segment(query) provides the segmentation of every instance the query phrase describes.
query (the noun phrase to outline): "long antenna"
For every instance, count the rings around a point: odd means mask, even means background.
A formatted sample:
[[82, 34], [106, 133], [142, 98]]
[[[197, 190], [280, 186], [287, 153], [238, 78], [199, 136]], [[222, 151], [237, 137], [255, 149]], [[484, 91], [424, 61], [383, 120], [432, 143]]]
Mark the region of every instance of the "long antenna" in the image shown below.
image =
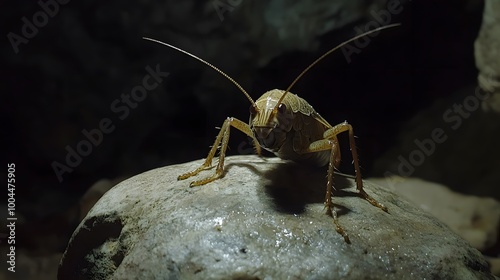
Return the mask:
[[380, 27], [377, 28], [366, 32], [356, 36], [342, 43], [331, 49], [317, 59], [301, 72], [293, 81], [288, 87], [277, 103], [273, 111], [276, 112], [279, 106], [283, 100], [285, 96], [299, 79], [314, 66], [323, 59], [331, 53], [347, 44], [348, 44], [360, 38], [379, 31], [382, 30], [402, 25], [399, 23], [395, 23], [397, 24], [392, 24]]
[[229, 80], [239, 88], [245, 95], [255, 108], [257, 108], [256, 104], [255, 103], [248, 93], [233, 79], [228, 75], [221, 70], [210, 63], [200, 58], [195, 55], [188, 52], [179, 48], [164, 42], [154, 39], [146, 37], [141, 37], [145, 40], [151, 41], [169, 47], [185, 54], [201, 62], [210, 67], [222, 75]]

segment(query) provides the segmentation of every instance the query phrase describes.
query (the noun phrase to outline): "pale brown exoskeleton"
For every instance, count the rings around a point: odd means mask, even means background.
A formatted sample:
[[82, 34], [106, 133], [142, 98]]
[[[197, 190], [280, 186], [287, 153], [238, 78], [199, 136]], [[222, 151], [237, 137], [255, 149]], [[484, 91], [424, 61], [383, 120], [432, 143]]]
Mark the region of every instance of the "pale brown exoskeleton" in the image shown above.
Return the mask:
[[191, 182], [190, 187], [203, 185], [220, 178], [223, 174], [225, 154], [228, 145], [231, 127], [238, 129], [253, 139], [256, 152], [260, 155], [261, 147], [273, 153], [280, 158], [322, 166], [328, 164], [327, 183], [325, 201], [326, 213], [332, 217], [338, 233], [342, 235], [346, 242], [350, 242], [348, 236], [338, 222], [337, 215], [332, 205], [333, 175], [340, 162], [340, 153], [337, 135], [343, 132], [348, 132], [355, 173], [355, 180], [357, 188], [361, 196], [373, 205], [387, 212], [387, 208], [378, 202], [364, 191], [352, 125], [345, 122], [332, 126], [322, 117], [318, 114], [308, 102], [294, 94], [290, 93], [290, 89], [307, 71], [329, 54], [347, 44], [359, 38], [381, 30], [399, 25], [398, 23], [377, 28], [362, 34], [342, 43], [324, 54], [305, 69], [290, 85], [286, 90], [273, 89], [265, 93], [255, 102], [250, 96], [239, 84], [226, 74], [211, 64], [194, 55], [176, 47], [154, 39], [148, 38], [144, 39], [167, 46], [192, 57], [211, 67], [235, 84], [245, 95], [251, 103], [249, 124], [230, 116], [225, 120], [207, 157], [202, 165], [195, 170], [179, 176], [177, 180], [183, 180], [197, 174], [201, 171], [210, 168], [216, 152], [220, 148], [219, 160], [214, 174], [203, 179]]

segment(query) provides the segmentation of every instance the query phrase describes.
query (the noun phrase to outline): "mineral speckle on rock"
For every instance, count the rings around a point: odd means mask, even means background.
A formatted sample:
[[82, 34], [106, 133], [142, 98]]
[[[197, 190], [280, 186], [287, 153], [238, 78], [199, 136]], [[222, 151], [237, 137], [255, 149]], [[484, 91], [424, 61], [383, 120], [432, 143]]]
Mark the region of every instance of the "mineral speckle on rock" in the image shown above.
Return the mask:
[[[88, 214], [74, 233], [61, 262], [58, 279], [124, 279], [132, 277], [139, 279], [454, 279], [494, 279], [480, 253], [439, 221], [396, 195], [375, 184], [365, 182], [366, 191], [389, 208], [389, 213], [384, 212], [358, 197], [353, 180], [337, 175], [335, 183], [338, 190], [333, 200], [339, 215], [339, 221], [349, 235], [352, 243], [348, 245], [335, 230], [331, 217], [325, 215], [323, 202], [325, 190], [325, 168], [314, 169], [279, 159], [262, 159], [255, 156], [236, 156], [227, 158], [225, 177], [202, 187], [189, 188], [189, 181], [177, 181], [177, 176], [198, 166], [202, 161], [192, 162], [155, 169], [133, 177], [117, 185], [103, 196]], [[196, 178], [212, 174], [210, 170], [202, 173]]]

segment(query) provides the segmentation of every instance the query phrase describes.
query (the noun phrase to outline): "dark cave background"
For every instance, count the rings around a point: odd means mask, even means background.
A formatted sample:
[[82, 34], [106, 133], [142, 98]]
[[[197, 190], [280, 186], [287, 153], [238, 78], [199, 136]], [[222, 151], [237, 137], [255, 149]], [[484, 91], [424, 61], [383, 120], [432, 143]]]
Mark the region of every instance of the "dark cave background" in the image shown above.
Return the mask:
[[[16, 213], [24, 218], [19, 232], [30, 229], [29, 233], [18, 235], [20, 245], [36, 250], [39, 243], [30, 242], [31, 238], [43, 238], [52, 230], [61, 232], [62, 240], [55, 249], [61, 253], [77, 221], [64, 226], [53, 221], [74, 205], [88, 188], [100, 179], [132, 176], [152, 168], [204, 158], [225, 117], [232, 116], [247, 122], [249, 102], [235, 86], [210, 68], [179, 52], [141, 39], [145, 36], [159, 39], [184, 49], [214, 64], [240, 83], [256, 99], [267, 90], [276, 88], [285, 89], [300, 72], [314, 60], [335, 45], [356, 35], [355, 28], [374, 20], [369, 12], [385, 9], [387, 1], [302, 1], [300, 5], [290, 1], [259, 3], [243, 0], [231, 11], [224, 11], [222, 22], [211, 1], [94, 1], [86, 0], [60, 5], [60, 11], [26, 44], [20, 44], [16, 55], [6, 35], [11, 32], [21, 35], [22, 17], [30, 19], [40, 8], [35, 2], [17, 1], [0, 4], [3, 39], [0, 70], [2, 82], [2, 105], [4, 161], [16, 163]], [[402, 26], [381, 32], [348, 63], [340, 50], [317, 65], [294, 86], [292, 92], [304, 98], [332, 125], [347, 120], [355, 129], [364, 177], [382, 176], [374, 167], [375, 161], [399, 143], [397, 136], [410, 119], [433, 104], [464, 89], [475, 89], [477, 72], [474, 62], [473, 44], [481, 24], [482, 1], [455, 0], [439, 1], [415, 1], [401, 1], [402, 12], [391, 17], [391, 23], [401, 22]], [[60, 183], [51, 165], [55, 161], [64, 164], [68, 145], [73, 148], [86, 137], [81, 132], [97, 128], [102, 118], [109, 118], [117, 128], [104, 136], [102, 142], [70, 173], [64, 173]], [[141, 84], [148, 65], [154, 69], [157, 64], [170, 75], [121, 121], [109, 107], [122, 93], [129, 94], [134, 86]], [[231, 133], [229, 155], [249, 152], [248, 139], [240, 133]], [[349, 154], [344, 150], [341, 172], [352, 173]], [[294, 18], [304, 21], [302, 30], [293, 24]], [[347, 139], [343, 137], [341, 146], [348, 147]], [[464, 190], [465, 186], [451, 185], [455, 189]], [[1, 172], [4, 179], [7, 171], [5, 167]]]

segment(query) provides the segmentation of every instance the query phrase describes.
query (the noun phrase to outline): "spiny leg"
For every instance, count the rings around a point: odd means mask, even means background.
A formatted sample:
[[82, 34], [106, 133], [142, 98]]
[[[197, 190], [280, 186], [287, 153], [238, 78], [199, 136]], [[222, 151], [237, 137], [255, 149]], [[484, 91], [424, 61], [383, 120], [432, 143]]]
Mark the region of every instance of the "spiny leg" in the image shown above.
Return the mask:
[[212, 176], [199, 180], [191, 182], [190, 185], [191, 187], [203, 185], [213, 181], [219, 178], [223, 175], [224, 162], [225, 158], [225, 153], [228, 145], [230, 133], [230, 126], [234, 127], [243, 132], [252, 138], [258, 155], [262, 154], [261, 153], [261, 149], [249, 126], [245, 123], [235, 118], [228, 117], [224, 122], [218, 135], [207, 157], [202, 165], [195, 170], [178, 176], [178, 180], [183, 180], [197, 174], [201, 171], [211, 167], [212, 161], [220, 144], [220, 153], [218, 163], [215, 172]]
[[347, 131], [349, 132], [349, 136], [350, 148], [352, 154], [354, 167], [355, 171], [357, 189], [362, 197], [373, 205], [381, 209], [386, 212], [389, 210], [382, 204], [378, 202], [364, 191], [362, 178], [361, 175], [359, 163], [358, 156], [356, 148], [354, 134], [352, 126], [346, 122], [333, 126], [324, 133], [324, 138], [330, 138], [339, 134], [340, 133]]
[[346, 122], [344, 122], [326, 130], [323, 135], [324, 139], [313, 142], [301, 153], [310, 153], [323, 151], [327, 150], [331, 151], [328, 168], [327, 183], [327, 187], [325, 199], [325, 206], [327, 209], [327, 214], [333, 217], [337, 232], [342, 235], [347, 243], [350, 243], [349, 237], [340, 225], [338, 221], [336, 212], [332, 207], [332, 202], [333, 180], [334, 168], [338, 165], [340, 160], [339, 147], [337, 137], [337, 135], [348, 130], [349, 134], [350, 146], [356, 175], [355, 178], [357, 188], [363, 198], [375, 206], [387, 212], [387, 208], [383, 205], [379, 203], [364, 191], [356, 148], [353, 130], [352, 126]]
[[316, 141], [310, 144], [308, 148], [301, 153], [310, 153], [323, 151], [330, 150], [330, 157], [328, 165], [327, 181], [327, 185], [325, 197], [325, 206], [327, 215], [331, 216], [336, 227], [336, 231], [343, 236], [346, 243], [350, 243], [350, 240], [347, 234], [340, 225], [336, 212], [333, 208], [332, 200], [333, 190], [333, 179], [334, 169], [338, 166], [339, 162], [339, 147], [337, 138], [334, 136], [329, 139], [324, 139]]
[[208, 154], [204, 162], [201, 166], [194, 170], [178, 176], [178, 180], [183, 180], [188, 178], [197, 174], [201, 171], [210, 167], [211, 167], [212, 161], [224, 135], [228, 127], [227, 124], [227, 120], [225, 120], [217, 136], [215, 141]]
[[332, 201], [331, 201], [333, 193], [333, 179], [334, 169], [338, 166], [340, 162], [339, 155], [339, 147], [337, 139], [335, 137], [334, 141], [330, 141], [331, 145], [331, 149], [330, 158], [328, 166], [327, 177], [327, 189], [325, 197], [325, 205], [327, 209], [327, 214], [333, 217], [333, 220], [336, 227], [336, 231], [343, 236], [346, 243], [350, 243], [350, 240], [347, 234], [339, 224], [336, 211], [332, 207]]

